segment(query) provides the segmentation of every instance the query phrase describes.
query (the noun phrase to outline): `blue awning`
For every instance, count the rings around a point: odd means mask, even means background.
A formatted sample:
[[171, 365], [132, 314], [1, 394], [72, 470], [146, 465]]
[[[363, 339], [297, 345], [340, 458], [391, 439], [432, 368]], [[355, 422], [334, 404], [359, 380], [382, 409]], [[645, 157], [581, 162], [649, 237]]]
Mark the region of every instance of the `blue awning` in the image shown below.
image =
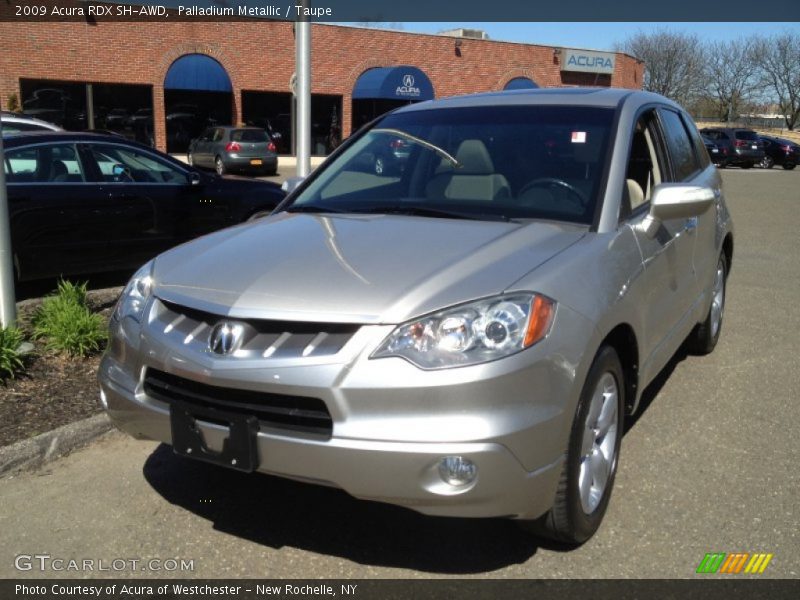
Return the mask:
[[352, 95], [353, 99], [384, 99], [417, 101], [434, 99], [434, 91], [433, 86], [426, 74], [418, 68], [410, 66], [395, 66], [369, 69], [362, 74], [355, 83]]
[[504, 90], [534, 89], [539, 88], [539, 85], [530, 79], [526, 77], [518, 77], [511, 80], [505, 85]]
[[226, 92], [232, 92], [232, 87], [230, 79], [224, 67], [214, 59], [206, 55], [200, 54], [189, 54], [179, 58], [172, 63], [164, 81], [164, 88], [172, 90], [188, 90]]

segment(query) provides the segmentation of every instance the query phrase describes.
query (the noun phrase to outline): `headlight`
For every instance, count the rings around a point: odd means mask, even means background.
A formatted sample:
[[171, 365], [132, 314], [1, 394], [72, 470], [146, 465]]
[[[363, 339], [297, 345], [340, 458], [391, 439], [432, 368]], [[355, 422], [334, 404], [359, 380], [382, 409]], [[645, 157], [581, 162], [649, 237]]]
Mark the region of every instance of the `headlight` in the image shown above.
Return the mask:
[[118, 321], [126, 317], [130, 317], [140, 323], [146, 302], [151, 295], [153, 282], [152, 275], [153, 261], [150, 261], [138, 270], [133, 276], [124, 289], [113, 313], [113, 318]]
[[471, 365], [490, 361], [516, 353], [538, 342], [548, 334], [555, 312], [555, 302], [541, 295], [526, 292], [512, 295], [496, 297], [454, 307], [398, 326], [383, 342], [370, 358], [378, 358], [394, 356], [402, 357], [424, 369], [433, 369]]

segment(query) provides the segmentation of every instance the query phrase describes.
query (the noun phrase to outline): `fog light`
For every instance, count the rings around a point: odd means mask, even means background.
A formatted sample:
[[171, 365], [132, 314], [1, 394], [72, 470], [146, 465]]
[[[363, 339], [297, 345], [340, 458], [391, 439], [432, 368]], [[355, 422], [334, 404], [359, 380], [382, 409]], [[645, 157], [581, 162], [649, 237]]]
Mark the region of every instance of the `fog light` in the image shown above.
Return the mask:
[[474, 481], [477, 475], [477, 466], [469, 459], [459, 456], [447, 456], [440, 460], [438, 468], [440, 476], [445, 483], [454, 486], [464, 486]]

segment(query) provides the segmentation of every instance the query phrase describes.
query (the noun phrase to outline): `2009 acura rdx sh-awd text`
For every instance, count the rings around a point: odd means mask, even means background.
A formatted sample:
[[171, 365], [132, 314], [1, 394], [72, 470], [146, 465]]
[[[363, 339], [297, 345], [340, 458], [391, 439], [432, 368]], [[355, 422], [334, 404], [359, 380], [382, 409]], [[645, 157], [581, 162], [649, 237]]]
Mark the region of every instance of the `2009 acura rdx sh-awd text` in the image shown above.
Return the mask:
[[[135, 436], [172, 443], [175, 453], [242, 470], [268, 473], [338, 486], [356, 497], [403, 505], [426, 514], [471, 517], [503, 516], [521, 519], [541, 534], [578, 544], [597, 530], [607, 507], [617, 466], [625, 414], [635, 410], [642, 391], [686, 339], [697, 353], [710, 353], [719, 338], [733, 245], [732, 226], [717, 175], [694, 124], [680, 107], [660, 96], [626, 90], [555, 89], [474, 95], [418, 104], [394, 111], [352, 138], [267, 218], [210, 235], [167, 252], [141, 268], [126, 287], [111, 324], [112, 341], [100, 367], [102, 401], [115, 425]], [[406, 141], [410, 150], [402, 173], [375, 174], [374, 153], [395, 138]]]

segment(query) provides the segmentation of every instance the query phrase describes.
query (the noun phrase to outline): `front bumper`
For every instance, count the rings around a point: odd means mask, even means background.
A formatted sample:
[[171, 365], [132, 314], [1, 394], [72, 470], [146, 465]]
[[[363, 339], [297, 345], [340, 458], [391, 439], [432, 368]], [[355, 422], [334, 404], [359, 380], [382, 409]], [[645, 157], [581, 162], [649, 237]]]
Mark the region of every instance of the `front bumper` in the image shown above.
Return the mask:
[[[369, 360], [363, 348], [374, 348], [392, 327], [366, 326], [333, 359], [303, 366], [297, 361], [254, 364], [204, 356], [191, 357], [147, 332], [138, 333], [131, 319], [112, 325], [112, 343], [102, 361], [99, 374], [102, 401], [114, 425], [135, 437], [172, 444], [170, 405], [146, 394], [143, 383], [146, 368], [154, 368], [207, 384], [321, 398], [329, 408], [334, 424], [330, 439], [262, 427], [256, 435], [257, 471], [343, 489], [355, 497], [404, 506], [425, 514], [448, 516], [537, 518], [551, 507], [560, 475], [579, 387], [581, 356], [570, 353], [565, 342], [579, 330], [587, 332], [583, 319], [561, 306], [562, 327], [555, 323], [550, 337], [542, 343], [511, 357], [483, 365], [439, 371], [422, 371], [400, 358]], [[461, 487], [445, 483], [438, 473], [438, 462], [445, 456], [462, 456], [477, 464], [478, 474], [474, 481]], [[208, 447], [218, 450], [229, 433], [227, 427], [200, 420], [196, 421]]]

